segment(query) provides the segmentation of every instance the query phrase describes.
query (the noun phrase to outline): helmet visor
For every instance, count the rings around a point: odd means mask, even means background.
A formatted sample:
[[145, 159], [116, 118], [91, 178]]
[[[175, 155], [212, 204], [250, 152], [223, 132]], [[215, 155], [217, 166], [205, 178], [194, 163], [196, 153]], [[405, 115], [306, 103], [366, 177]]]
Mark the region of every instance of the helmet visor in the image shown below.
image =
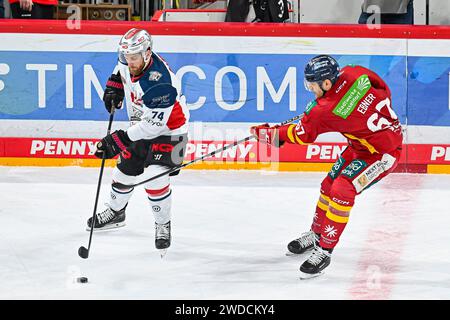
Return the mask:
[[120, 51], [119, 52], [119, 61], [124, 64], [130, 64], [128, 63], [138, 62], [142, 59], [144, 59], [144, 54], [142, 53], [135, 53], [127, 54]]

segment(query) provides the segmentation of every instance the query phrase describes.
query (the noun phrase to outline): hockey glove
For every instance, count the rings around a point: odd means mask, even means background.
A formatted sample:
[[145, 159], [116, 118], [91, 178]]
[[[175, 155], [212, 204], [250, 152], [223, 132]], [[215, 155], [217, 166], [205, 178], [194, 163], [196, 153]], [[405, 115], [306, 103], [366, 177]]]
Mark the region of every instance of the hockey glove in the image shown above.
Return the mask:
[[121, 130], [117, 130], [103, 138], [102, 140], [97, 143], [97, 149], [94, 155], [98, 158], [102, 158], [105, 153], [105, 159], [111, 159], [124, 150], [132, 143], [127, 134], [126, 131]]
[[267, 123], [260, 125], [251, 127], [250, 131], [252, 135], [254, 135], [258, 140], [260, 142], [268, 144], [273, 145], [276, 147], [281, 147], [284, 143], [284, 141], [279, 141], [279, 137], [278, 130], [279, 126], [277, 125], [270, 127], [268, 123]]
[[112, 106], [114, 103], [115, 108], [119, 110], [122, 106], [122, 104], [124, 97], [124, 91], [122, 82], [120, 74], [112, 74], [108, 80], [106, 86], [104, 93], [103, 100], [105, 104], [105, 107], [110, 114], [111, 112]]

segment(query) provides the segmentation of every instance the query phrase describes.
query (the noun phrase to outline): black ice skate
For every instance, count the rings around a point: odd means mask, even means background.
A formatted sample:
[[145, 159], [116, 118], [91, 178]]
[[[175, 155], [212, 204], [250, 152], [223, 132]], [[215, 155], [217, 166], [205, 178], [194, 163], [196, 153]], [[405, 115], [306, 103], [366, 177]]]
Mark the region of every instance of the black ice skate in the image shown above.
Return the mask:
[[[102, 212], [95, 214], [95, 222], [94, 231], [101, 230], [107, 230], [121, 227], [125, 226], [125, 208], [118, 211], [115, 211], [108, 207]], [[87, 220], [87, 231], [91, 231], [92, 221], [92, 217]]]
[[323, 270], [330, 264], [331, 260], [331, 255], [332, 249], [325, 249], [317, 245], [314, 249], [309, 257], [300, 267], [301, 274], [299, 279], [307, 279], [319, 276], [323, 274]]
[[171, 244], [171, 230], [170, 221], [165, 224], [159, 224], [155, 223], [155, 247], [160, 251], [161, 257], [161, 258], [165, 256], [168, 247], [169, 248]]
[[313, 232], [313, 231], [309, 231], [304, 233], [300, 236], [300, 238], [294, 240], [289, 243], [287, 247], [289, 251], [285, 254], [288, 256], [305, 253], [306, 252], [314, 248], [315, 243], [318, 244], [320, 237], [320, 235]]

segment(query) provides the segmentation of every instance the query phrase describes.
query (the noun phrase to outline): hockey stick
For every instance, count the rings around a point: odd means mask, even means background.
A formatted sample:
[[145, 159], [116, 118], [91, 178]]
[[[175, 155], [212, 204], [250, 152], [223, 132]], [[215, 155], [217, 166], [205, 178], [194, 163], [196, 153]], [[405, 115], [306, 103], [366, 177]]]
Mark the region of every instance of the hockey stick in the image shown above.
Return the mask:
[[[78, 253], [81, 258], [86, 259], [88, 258], [92, 240], [93, 231], [95, 227], [95, 220], [96, 222], [95, 216], [98, 202], [101, 184], [104, 167], [106, 158], [105, 157], [106, 152], [104, 152], [102, 157], [101, 168], [100, 170], [98, 182], [96, 195], [93, 213], [92, 219], [92, 223], [90, 233], [88, 246], [87, 250], [84, 246], [79, 247]], [[114, 115], [115, 109], [115, 107], [113, 103], [112, 105], [111, 112], [110, 114], [108, 127], [107, 131], [107, 135], [109, 135], [111, 130]]]
[[[196, 158], [186, 163], [179, 165], [157, 175], [145, 180], [135, 184], [130, 185], [126, 185], [118, 182], [113, 182], [112, 186], [118, 189], [130, 189], [135, 187], [157, 179], [163, 176], [171, 173], [181, 169], [205, 158], [214, 156], [217, 153], [222, 152], [237, 145], [249, 141], [255, 137], [252, 135], [237, 141], [220, 149], [214, 151], [198, 158]], [[303, 118], [303, 114], [301, 114], [283, 122], [279, 125], [284, 125]]]

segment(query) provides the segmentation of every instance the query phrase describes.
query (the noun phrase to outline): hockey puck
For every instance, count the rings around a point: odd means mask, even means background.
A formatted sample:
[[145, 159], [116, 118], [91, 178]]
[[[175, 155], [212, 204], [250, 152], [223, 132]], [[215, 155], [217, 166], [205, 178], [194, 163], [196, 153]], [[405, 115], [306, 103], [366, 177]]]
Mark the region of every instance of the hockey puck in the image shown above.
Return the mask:
[[88, 282], [88, 278], [86, 277], [78, 277], [77, 280], [78, 283], [86, 283]]

